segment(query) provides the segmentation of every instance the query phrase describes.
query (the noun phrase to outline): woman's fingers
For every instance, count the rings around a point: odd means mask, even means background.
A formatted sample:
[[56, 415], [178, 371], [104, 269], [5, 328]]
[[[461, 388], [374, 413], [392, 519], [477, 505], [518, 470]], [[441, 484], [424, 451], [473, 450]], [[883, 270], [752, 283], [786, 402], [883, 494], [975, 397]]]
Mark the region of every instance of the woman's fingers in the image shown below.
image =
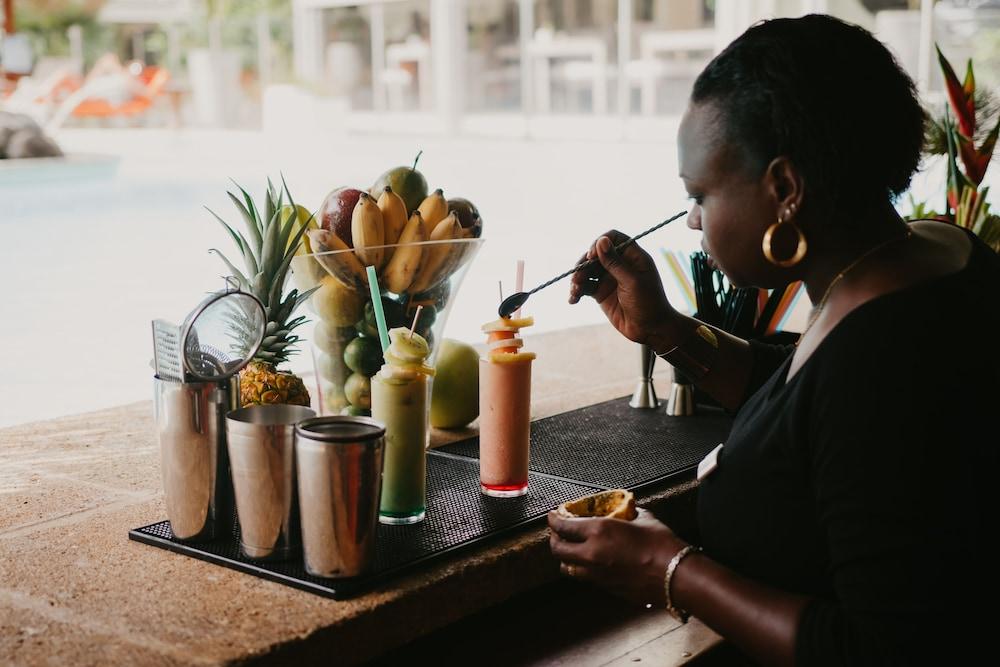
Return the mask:
[[599, 583], [605, 578], [599, 569], [591, 566], [577, 563], [560, 562], [560, 573], [564, 576], [581, 581], [590, 581]]
[[592, 518], [564, 517], [554, 510], [548, 512], [548, 524], [552, 531], [559, 534], [561, 538], [575, 542], [582, 542], [587, 540], [593, 533], [594, 522], [600, 520]]
[[[571, 275], [570, 297], [569, 302], [573, 304], [577, 303], [581, 297], [587, 294], [585, 286], [585, 279], [581, 272], [576, 272]], [[594, 250], [592, 246], [577, 262], [578, 265], [590, 259]]]
[[[599, 302], [609, 293], [617, 288], [617, 282], [608, 279], [606, 272], [600, 261], [587, 269], [575, 272], [571, 277], [571, 282], [569, 302], [574, 305], [584, 296], [594, 296]], [[617, 230], [610, 230], [595, 241], [577, 263], [578, 264], [594, 259], [600, 259], [596, 246], [605, 236], [614, 244], [620, 243], [629, 237]]]

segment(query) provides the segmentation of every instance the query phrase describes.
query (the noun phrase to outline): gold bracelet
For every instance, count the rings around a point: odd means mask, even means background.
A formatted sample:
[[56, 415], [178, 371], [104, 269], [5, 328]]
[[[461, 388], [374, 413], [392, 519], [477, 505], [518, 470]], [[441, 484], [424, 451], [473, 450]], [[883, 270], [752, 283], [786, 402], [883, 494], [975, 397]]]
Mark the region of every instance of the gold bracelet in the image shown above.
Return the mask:
[[671, 596], [671, 587], [672, 579], [680, 563], [685, 557], [694, 552], [701, 552], [702, 549], [693, 545], [688, 545], [677, 552], [668, 564], [665, 571], [664, 582], [666, 609], [672, 616], [683, 624], [687, 622], [690, 616], [689, 612], [676, 607], [673, 603]]
[[692, 382], [698, 382], [709, 372], [714, 365], [718, 356], [719, 344], [716, 334], [706, 325], [700, 324], [683, 344], [674, 347], [666, 352], [657, 355], [673, 366], [678, 371]]

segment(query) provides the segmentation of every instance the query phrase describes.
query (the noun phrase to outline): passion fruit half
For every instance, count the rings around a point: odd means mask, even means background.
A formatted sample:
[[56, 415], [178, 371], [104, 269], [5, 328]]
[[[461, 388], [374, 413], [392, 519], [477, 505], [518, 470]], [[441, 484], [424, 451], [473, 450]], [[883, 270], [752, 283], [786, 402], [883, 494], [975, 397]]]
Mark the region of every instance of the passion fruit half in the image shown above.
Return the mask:
[[633, 493], [623, 489], [617, 489], [600, 492], [558, 505], [557, 512], [561, 517], [608, 517], [632, 521], [637, 515]]

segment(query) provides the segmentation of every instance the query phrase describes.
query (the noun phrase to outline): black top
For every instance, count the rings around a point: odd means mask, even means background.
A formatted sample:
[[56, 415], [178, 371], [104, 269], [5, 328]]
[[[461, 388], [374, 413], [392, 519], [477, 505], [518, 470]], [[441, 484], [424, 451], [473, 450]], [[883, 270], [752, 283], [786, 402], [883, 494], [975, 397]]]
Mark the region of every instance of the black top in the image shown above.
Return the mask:
[[792, 349], [753, 344], [755, 362], [751, 394], [739, 411], [716, 468], [700, 485], [698, 513], [705, 553], [739, 573], [778, 588], [813, 597], [801, 618], [796, 649], [798, 665], [874, 665], [922, 663], [963, 664], [960, 656], [998, 630], [1000, 555], [987, 548], [1000, 524], [998, 508], [1000, 372], [1000, 258], [976, 239], [967, 266], [958, 272], [873, 299], [851, 312], [832, 330], [794, 376], [785, 383]]

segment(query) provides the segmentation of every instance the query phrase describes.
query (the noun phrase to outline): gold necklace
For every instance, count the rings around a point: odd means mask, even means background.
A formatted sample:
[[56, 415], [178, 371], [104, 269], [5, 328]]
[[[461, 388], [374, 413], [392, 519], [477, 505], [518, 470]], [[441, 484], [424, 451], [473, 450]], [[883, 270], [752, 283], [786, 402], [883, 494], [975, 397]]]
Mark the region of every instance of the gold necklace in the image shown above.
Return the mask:
[[912, 230], [908, 228], [902, 236], [891, 238], [875, 246], [862, 254], [838, 273], [830, 283], [824, 293], [820, 301], [813, 311], [808, 321], [806, 326], [795, 343], [796, 348], [816, 321], [824, 308], [831, 294], [834, 287], [852, 270], [870, 256], [890, 245], [907, 239], [912, 236]]

